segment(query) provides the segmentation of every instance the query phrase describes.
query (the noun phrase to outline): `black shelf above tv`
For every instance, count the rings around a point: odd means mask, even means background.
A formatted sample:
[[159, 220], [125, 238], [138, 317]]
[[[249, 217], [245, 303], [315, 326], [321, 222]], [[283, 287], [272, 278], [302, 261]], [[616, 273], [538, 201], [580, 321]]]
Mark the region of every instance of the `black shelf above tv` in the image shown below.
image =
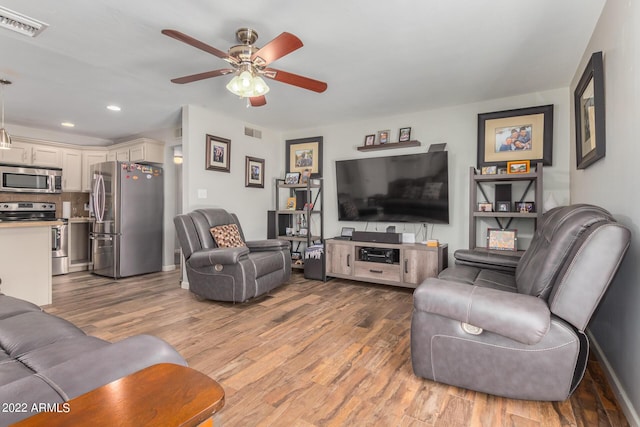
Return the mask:
[[370, 145], [366, 146], [361, 146], [357, 147], [357, 151], [371, 151], [391, 149], [420, 146], [421, 142], [417, 140], [410, 140], [412, 141], [390, 143]]

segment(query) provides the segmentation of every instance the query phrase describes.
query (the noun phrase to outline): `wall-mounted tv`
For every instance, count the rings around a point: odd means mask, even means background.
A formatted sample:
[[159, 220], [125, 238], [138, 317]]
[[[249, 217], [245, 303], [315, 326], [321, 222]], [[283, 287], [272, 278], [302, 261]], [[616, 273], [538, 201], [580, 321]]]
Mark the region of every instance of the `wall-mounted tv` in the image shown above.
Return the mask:
[[336, 161], [336, 175], [338, 206], [338, 217], [340, 221], [410, 222], [423, 222], [449, 224], [448, 159], [446, 150], [437, 152]]

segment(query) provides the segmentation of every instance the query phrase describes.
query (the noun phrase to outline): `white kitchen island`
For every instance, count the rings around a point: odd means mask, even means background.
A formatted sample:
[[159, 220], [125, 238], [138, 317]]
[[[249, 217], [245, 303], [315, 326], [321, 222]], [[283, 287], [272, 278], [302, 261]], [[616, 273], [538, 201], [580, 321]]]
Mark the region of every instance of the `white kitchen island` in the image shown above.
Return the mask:
[[51, 227], [62, 223], [58, 221], [17, 221], [15, 222], [0, 222], [0, 280], [1, 278], [0, 290], [3, 294], [23, 299], [40, 306], [52, 304], [52, 240]]

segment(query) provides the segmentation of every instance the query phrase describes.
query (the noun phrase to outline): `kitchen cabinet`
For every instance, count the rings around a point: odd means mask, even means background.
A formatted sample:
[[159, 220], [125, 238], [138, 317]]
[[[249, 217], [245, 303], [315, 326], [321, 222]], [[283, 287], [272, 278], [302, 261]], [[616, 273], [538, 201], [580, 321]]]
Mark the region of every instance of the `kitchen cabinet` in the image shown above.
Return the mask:
[[108, 155], [108, 160], [111, 161], [122, 161], [126, 162], [130, 161], [130, 156], [129, 147], [124, 147], [126, 148], [122, 148], [109, 150]]
[[336, 273], [334, 274], [351, 276], [354, 259], [355, 259], [353, 245], [336, 240], [327, 240], [325, 243], [327, 247], [326, 255], [327, 259], [326, 264], [326, 268], [327, 274]]
[[138, 138], [138, 139], [114, 145], [110, 149], [108, 155], [108, 160], [113, 161], [123, 161], [160, 164], [164, 162], [164, 143], [146, 138]]
[[3, 163], [22, 165], [61, 168], [61, 160], [60, 151], [58, 147], [53, 146], [36, 144], [13, 140], [11, 150], [2, 150], [0, 157]]
[[62, 149], [62, 179], [63, 191], [82, 191], [82, 154], [80, 150], [68, 149]]
[[82, 191], [88, 192], [91, 188], [91, 182], [90, 167], [91, 165], [107, 161], [107, 150], [96, 150], [92, 151], [82, 151]]

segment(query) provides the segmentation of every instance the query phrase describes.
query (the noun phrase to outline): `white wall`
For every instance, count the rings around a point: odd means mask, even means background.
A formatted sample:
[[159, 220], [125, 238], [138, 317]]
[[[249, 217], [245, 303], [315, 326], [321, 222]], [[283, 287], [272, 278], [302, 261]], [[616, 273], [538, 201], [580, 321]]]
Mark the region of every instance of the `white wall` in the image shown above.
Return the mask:
[[[553, 166], [544, 168], [544, 184], [545, 194], [552, 192], [556, 200], [562, 204], [569, 203], [569, 129], [570, 99], [568, 87], [503, 99], [381, 118], [285, 133], [284, 139], [291, 139], [316, 136], [323, 136], [323, 174], [325, 182], [325, 236], [330, 237], [339, 234], [341, 226], [355, 226], [357, 230], [365, 230], [365, 223], [339, 222], [338, 218], [335, 175], [335, 160], [407, 154], [426, 151], [431, 143], [446, 142], [449, 157], [450, 225], [429, 226], [430, 237], [448, 243], [450, 258], [456, 249], [468, 247], [468, 180], [469, 166], [476, 166], [477, 128], [477, 114], [482, 113], [550, 104], [554, 104], [554, 133]], [[360, 152], [355, 149], [363, 144], [364, 136], [383, 129], [391, 129], [392, 141], [397, 141], [399, 127], [412, 126], [411, 139], [417, 139], [423, 144], [419, 147], [369, 152]], [[418, 225], [409, 224], [396, 224], [397, 231], [419, 232], [424, 236]], [[377, 225], [377, 230], [384, 231], [388, 223]], [[376, 224], [371, 223], [368, 230], [376, 230]], [[284, 176], [284, 163], [279, 176]], [[284, 158], [284, 148], [280, 157]]]
[[[637, 127], [640, 109], [640, 5], [637, 1], [610, 1], [606, 5], [570, 87], [573, 91], [592, 53], [602, 50], [604, 55], [606, 122], [606, 156], [584, 170], [577, 170], [575, 164], [575, 148], [573, 142], [571, 148], [571, 201], [575, 203], [592, 203], [606, 208], [622, 223], [632, 230], [632, 241], [630, 249], [589, 328], [607, 368], [615, 383], [631, 424], [640, 425], [640, 370], [637, 363], [640, 358], [640, 335], [637, 330], [640, 323], [640, 262], [640, 204], [638, 200], [637, 179], [638, 161], [640, 154]], [[572, 141], [575, 141], [575, 131], [572, 126]]]
[[[198, 106], [188, 105], [183, 108], [183, 135], [182, 140], [184, 161], [183, 166], [183, 211], [187, 212], [204, 207], [219, 207], [238, 215], [245, 236], [248, 240], [265, 239], [267, 234], [267, 211], [274, 203], [274, 179], [278, 176], [284, 162], [281, 133], [259, 127], [235, 118], [226, 117]], [[230, 139], [230, 173], [209, 170], [205, 169], [206, 134]], [[265, 159], [265, 188], [245, 187], [245, 156]], [[262, 131], [262, 140], [243, 135], [245, 125]], [[198, 198], [198, 190], [205, 190], [207, 194], [205, 198]]]

